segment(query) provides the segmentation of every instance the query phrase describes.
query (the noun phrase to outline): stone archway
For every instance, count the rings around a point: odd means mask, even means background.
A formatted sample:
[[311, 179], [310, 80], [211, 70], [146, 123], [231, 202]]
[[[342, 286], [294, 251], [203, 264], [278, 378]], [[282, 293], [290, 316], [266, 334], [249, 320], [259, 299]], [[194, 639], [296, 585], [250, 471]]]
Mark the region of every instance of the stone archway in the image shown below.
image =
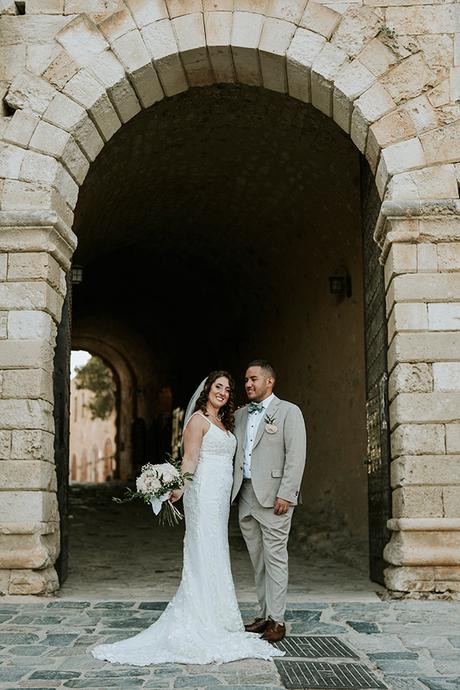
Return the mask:
[[[2, 366], [6, 371], [4, 389], [2, 451], [11, 466], [3, 518], [8, 541], [16, 538], [19, 550], [35, 549], [33, 558], [9, 560], [4, 575], [6, 591], [46, 591], [54, 587], [51, 525], [56, 523], [52, 442], [50, 371], [56, 329], [65, 292], [65, 276], [76, 242], [71, 228], [78, 191], [93, 160], [116, 131], [142, 109], [193, 86], [235, 81], [286, 93], [313, 106], [334, 119], [366, 157], [383, 201], [375, 232], [385, 266], [389, 339], [388, 353], [393, 498], [392, 540], [387, 548], [387, 584], [390, 589], [435, 591], [457, 587], [459, 534], [458, 419], [459, 400], [458, 367], [459, 332], [457, 322], [459, 209], [457, 176], [459, 122], [448, 108], [444, 67], [436, 68], [422, 49], [412, 52], [401, 37], [411, 32], [410, 22], [427, 21], [407, 8], [372, 9], [368, 7], [349, 8], [342, 14], [324, 6], [294, 2], [282, 5], [248, 0], [234, 10], [224, 3], [215, 11], [184, 2], [151, 3], [146, 0], [126, 0], [111, 14], [79, 15], [65, 22], [54, 38], [61, 47], [40, 76], [18, 69], [4, 100], [13, 114], [4, 127], [2, 213], [2, 245], [9, 258], [3, 263], [2, 305], [6, 339], [2, 341]], [[442, 34], [458, 9], [449, 5], [440, 9], [437, 30]], [[20, 513], [27, 502], [31, 521], [18, 532], [9, 517]], [[30, 463], [30, 475], [19, 479], [13, 472], [18, 461]], [[30, 383], [26, 398], [22, 382], [25, 370]]]

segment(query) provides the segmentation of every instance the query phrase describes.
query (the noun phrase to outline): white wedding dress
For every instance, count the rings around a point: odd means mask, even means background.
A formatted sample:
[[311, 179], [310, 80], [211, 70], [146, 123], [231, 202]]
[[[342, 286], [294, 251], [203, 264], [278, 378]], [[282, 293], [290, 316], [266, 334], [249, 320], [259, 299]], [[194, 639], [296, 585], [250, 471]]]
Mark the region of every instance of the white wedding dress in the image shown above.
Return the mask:
[[169, 662], [192, 664], [204, 664], [226, 662], [247, 658], [269, 659], [284, 654], [255, 634], [245, 632], [237, 601], [230, 565], [228, 537], [228, 523], [233, 472], [232, 460], [236, 445], [234, 435], [219, 428], [204, 417], [210, 425], [203, 439], [199, 460], [193, 481], [187, 483], [184, 500], [186, 526], [182, 578], [177, 592], [158, 620], [145, 630], [128, 639], [95, 647], [91, 652], [97, 659], [139, 666]]

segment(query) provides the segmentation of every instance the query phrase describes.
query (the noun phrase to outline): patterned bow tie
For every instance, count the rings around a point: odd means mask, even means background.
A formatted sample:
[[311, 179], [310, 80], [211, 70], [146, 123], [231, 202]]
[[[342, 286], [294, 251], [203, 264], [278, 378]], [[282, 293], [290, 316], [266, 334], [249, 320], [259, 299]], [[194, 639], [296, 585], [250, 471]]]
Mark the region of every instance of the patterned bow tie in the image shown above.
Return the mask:
[[258, 413], [264, 410], [264, 406], [262, 403], [258, 403], [250, 402], [248, 406], [248, 410], [249, 414], [257, 412]]

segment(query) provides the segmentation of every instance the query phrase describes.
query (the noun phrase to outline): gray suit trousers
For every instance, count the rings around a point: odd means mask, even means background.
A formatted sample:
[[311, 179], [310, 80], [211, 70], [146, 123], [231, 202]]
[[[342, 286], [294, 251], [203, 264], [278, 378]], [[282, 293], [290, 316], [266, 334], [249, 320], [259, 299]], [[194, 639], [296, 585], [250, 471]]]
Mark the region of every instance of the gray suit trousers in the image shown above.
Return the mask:
[[288, 579], [288, 555], [287, 546], [293, 511], [293, 505], [285, 515], [276, 515], [272, 507], [268, 508], [262, 506], [256, 497], [250, 480], [244, 480], [239, 495], [239, 520], [240, 528], [246, 543], [254, 571], [256, 591], [261, 611], [260, 616], [265, 619], [269, 617], [278, 622], [284, 622], [284, 617], [286, 606]]

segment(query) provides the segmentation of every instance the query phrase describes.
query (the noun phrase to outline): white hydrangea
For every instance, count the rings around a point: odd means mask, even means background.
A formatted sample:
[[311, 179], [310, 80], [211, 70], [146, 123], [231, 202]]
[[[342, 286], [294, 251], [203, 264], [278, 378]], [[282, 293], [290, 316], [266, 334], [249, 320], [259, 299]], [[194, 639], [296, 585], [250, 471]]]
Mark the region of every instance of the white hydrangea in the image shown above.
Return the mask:
[[164, 463], [155, 465], [148, 463], [143, 466], [141, 474], [136, 480], [136, 485], [137, 491], [144, 493], [153, 493], [159, 491], [162, 487], [162, 482], [165, 484], [176, 480], [180, 478], [180, 474], [176, 468], [170, 463]]
[[136, 482], [136, 486], [137, 490], [143, 493], [150, 493], [158, 491], [161, 487], [161, 482], [157, 475], [152, 473], [147, 473], [144, 472], [137, 478]]
[[169, 463], [164, 463], [158, 466], [158, 473], [162, 478], [164, 483], [168, 483], [175, 480], [179, 478], [179, 473], [177, 469], [173, 465]]

